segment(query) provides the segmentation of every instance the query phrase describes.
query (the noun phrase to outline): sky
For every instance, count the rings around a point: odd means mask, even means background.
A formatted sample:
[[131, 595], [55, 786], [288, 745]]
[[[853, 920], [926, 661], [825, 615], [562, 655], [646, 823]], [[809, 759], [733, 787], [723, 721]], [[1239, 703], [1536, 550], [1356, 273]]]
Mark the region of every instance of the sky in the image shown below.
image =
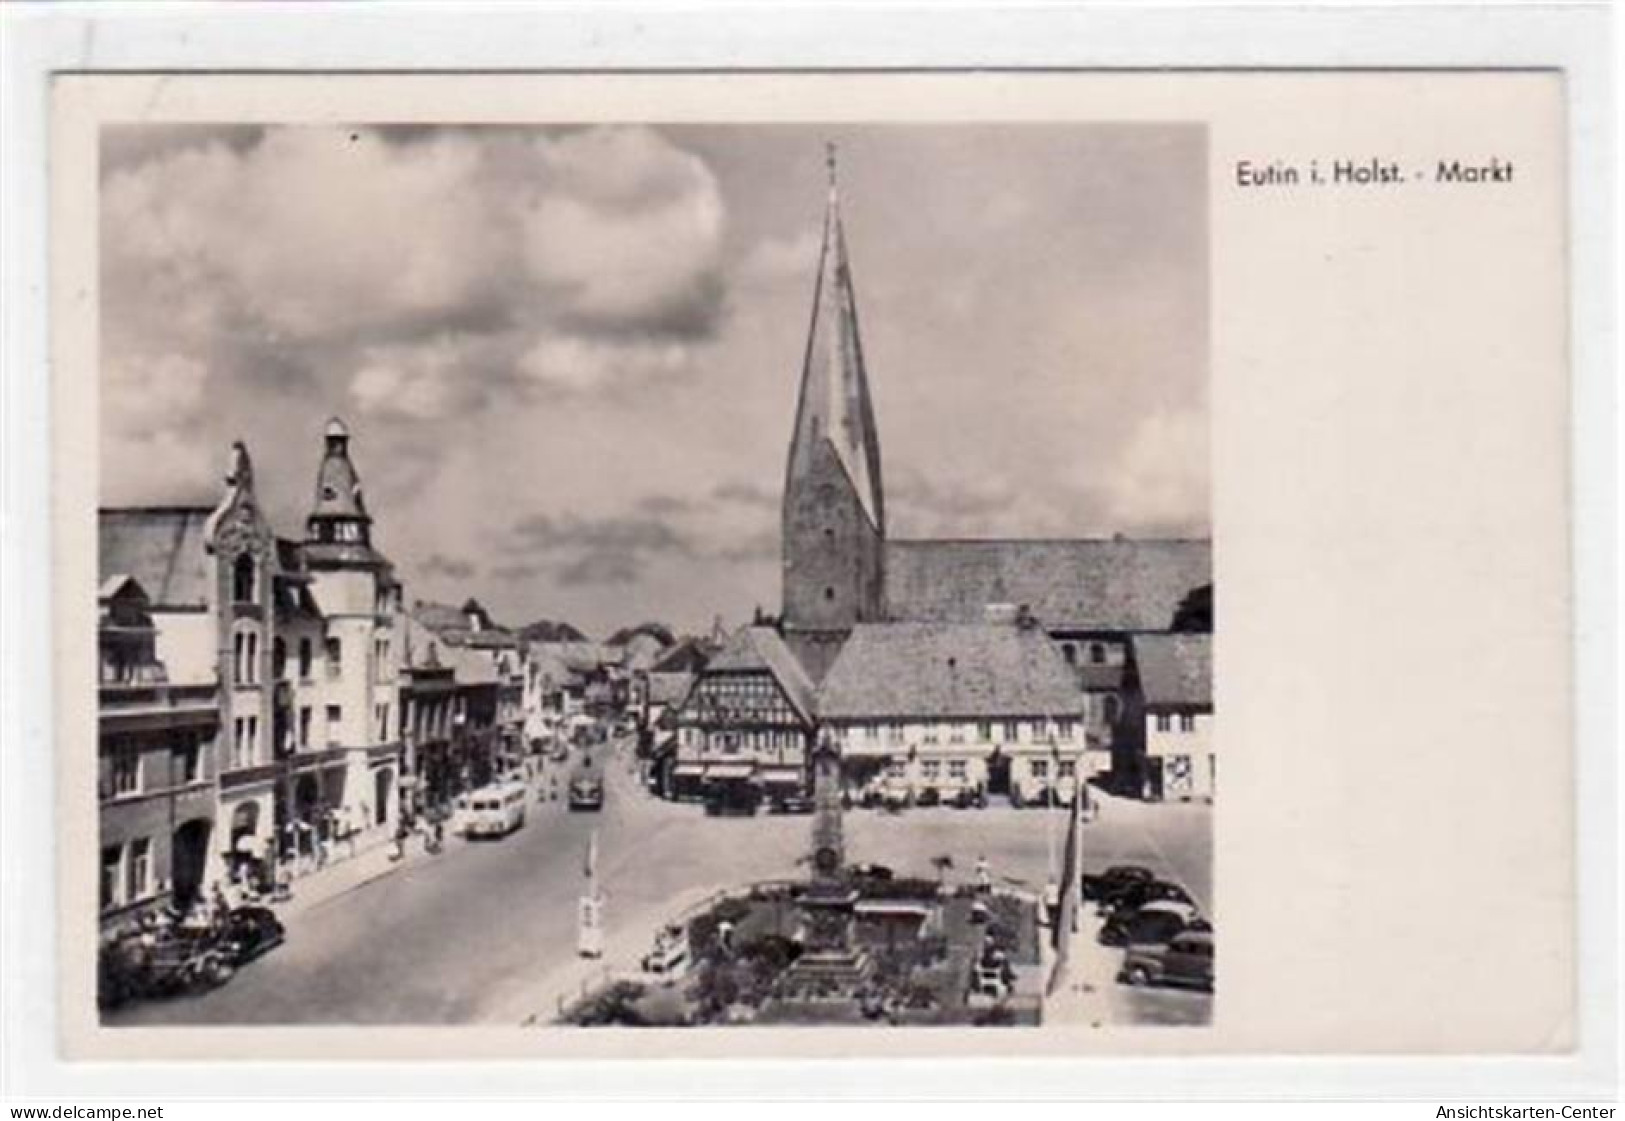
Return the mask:
[[841, 205], [881, 448], [889, 537], [1205, 536], [1209, 533], [1207, 144], [1202, 126], [1173, 123], [959, 126], [276, 127], [124, 125], [103, 129], [101, 180], [101, 501], [105, 506], [217, 502], [233, 439], [248, 444], [260, 499], [283, 536], [299, 537], [312, 500], [327, 417], [345, 418], [380, 548], [395, 563], [409, 599], [480, 600], [503, 622], [563, 619], [594, 635], [652, 618], [692, 631], [779, 608], [779, 501], [811, 308], [826, 188], [824, 142], [837, 144]]

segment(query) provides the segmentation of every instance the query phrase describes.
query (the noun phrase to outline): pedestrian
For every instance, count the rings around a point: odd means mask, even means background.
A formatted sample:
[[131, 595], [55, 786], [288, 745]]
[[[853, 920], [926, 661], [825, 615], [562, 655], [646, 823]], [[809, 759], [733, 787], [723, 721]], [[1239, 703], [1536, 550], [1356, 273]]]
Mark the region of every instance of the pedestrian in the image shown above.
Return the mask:
[[974, 872], [978, 891], [985, 892], [991, 891], [992, 883], [990, 866], [985, 855], [979, 854], [975, 866]]

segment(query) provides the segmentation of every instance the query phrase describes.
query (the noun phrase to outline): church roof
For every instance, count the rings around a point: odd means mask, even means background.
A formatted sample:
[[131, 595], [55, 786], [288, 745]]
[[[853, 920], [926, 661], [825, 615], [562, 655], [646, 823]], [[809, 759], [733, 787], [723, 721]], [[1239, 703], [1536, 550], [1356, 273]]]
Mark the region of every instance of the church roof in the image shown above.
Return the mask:
[[827, 443], [844, 470], [872, 525], [883, 531], [885, 525], [878, 436], [859, 336], [855, 297], [841, 220], [831, 151], [829, 190], [814, 300], [788, 469], [792, 476], [809, 469], [821, 443]]
[[1045, 633], [1039, 627], [989, 623], [881, 623], [856, 626], [823, 681], [818, 698], [820, 716], [827, 719], [980, 718], [1067, 716], [1082, 713], [1083, 699], [1075, 677]]
[[738, 629], [705, 668], [705, 672], [769, 672], [778, 683], [791, 703], [804, 718], [811, 719], [814, 713], [815, 691], [812, 681], [777, 631], [767, 626], [746, 626]]
[[1213, 707], [1211, 636], [1204, 633], [1173, 634], [1137, 635], [1132, 641], [1141, 690], [1147, 706]]
[[203, 506], [117, 507], [98, 511], [98, 567], [101, 580], [119, 573], [134, 578], [146, 591], [154, 608], [199, 608], [208, 606], [214, 567], [205, 548], [205, 527], [213, 509]]
[[1072, 540], [981, 540], [889, 541], [886, 546], [885, 586], [888, 615], [899, 620], [970, 623], [983, 620], [990, 605], [1026, 605], [1046, 628], [1115, 631], [1163, 631], [1169, 629], [1178, 606], [1188, 593], [1212, 582], [1211, 541], [1194, 539], [1142, 540], [1125, 539], [1080, 539]]

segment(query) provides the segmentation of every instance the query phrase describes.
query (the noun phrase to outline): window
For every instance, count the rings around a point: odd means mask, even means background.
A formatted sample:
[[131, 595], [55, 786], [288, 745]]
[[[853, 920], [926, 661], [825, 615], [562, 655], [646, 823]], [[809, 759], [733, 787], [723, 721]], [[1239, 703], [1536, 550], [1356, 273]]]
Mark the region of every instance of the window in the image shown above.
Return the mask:
[[896, 743], [901, 743], [904, 738], [904, 731], [902, 723], [894, 722], [887, 725], [887, 738], [889, 742]]
[[119, 904], [123, 853], [122, 846], [108, 846], [101, 849], [100, 906], [104, 911]]
[[835, 594], [833, 587], [825, 587], [824, 592], [824, 597], [826, 601], [833, 601]]
[[376, 738], [380, 742], [387, 742], [389, 738], [389, 720], [390, 706], [386, 703], [376, 705], [376, 712], [378, 733]]
[[328, 728], [328, 740], [331, 742], [337, 739], [337, 726], [342, 720], [342, 706], [334, 704], [328, 704], [325, 715]]
[[965, 726], [958, 723], [949, 724], [949, 741], [952, 743], [963, 743], [965, 739]]
[[1119, 698], [1115, 695], [1108, 694], [1103, 701], [1103, 710], [1104, 718], [1107, 723], [1115, 723], [1119, 718], [1121, 711], [1121, 703]]
[[1195, 731], [1196, 727], [1196, 717], [1192, 714], [1181, 714], [1179, 718], [1179, 730], [1183, 733], [1191, 733]]
[[991, 722], [985, 721], [977, 723], [977, 737], [979, 741], [986, 742], [990, 742], [993, 737], [993, 727]]
[[1048, 760], [1038, 759], [1030, 761], [1030, 770], [1031, 776], [1035, 779], [1047, 779], [1049, 771], [1049, 767]]
[[1077, 649], [1074, 643], [1063, 643], [1061, 649], [1066, 662], [1070, 665], [1075, 665], [1077, 662]]
[[241, 632], [236, 632], [233, 639], [233, 681], [237, 684], [243, 684], [246, 680], [246, 667], [245, 663], [246, 645], [246, 636]]
[[1020, 726], [1019, 722], [1013, 721], [1005, 721], [1003, 727], [1003, 737], [1006, 742], [1018, 742], [1020, 738]]
[[298, 653], [298, 674], [301, 680], [309, 680], [312, 672], [313, 648], [310, 638], [304, 636], [299, 640]]
[[141, 756], [137, 746], [127, 743], [120, 743], [114, 750], [112, 757], [112, 788], [115, 797], [137, 794], [141, 789]]
[[1075, 760], [1060, 760], [1057, 764], [1057, 778], [1066, 779], [1075, 777], [1076, 771], [1076, 764]]
[[906, 776], [906, 761], [894, 759], [887, 762], [886, 772], [889, 778], [901, 779]]
[[341, 640], [336, 636], [330, 636], [325, 641], [325, 655], [327, 662], [327, 675], [330, 679], [340, 675], [342, 661], [342, 647]]
[[132, 902], [146, 897], [151, 889], [151, 844], [149, 839], [142, 838], [131, 842], [128, 866], [128, 889], [126, 898]]
[[1101, 643], [1095, 642], [1090, 644], [1089, 649], [1089, 653], [1090, 661], [1095, 664], [1103, 664], [1106, 660], [1105, 646]]
[[310, 745], [310, 734], [312, 718], [312, 709], [310, 705], [300, 706], [298, 715], [297, 734], [297, 744], [300, 750], [308, 749]]
[[928, 781], [935, 781], [940, 777], [941, 771], [941, 762], [938, 760], [924, 760], [921, 765], [921, 769], [922, 777]]
[[1074, 721], [1068, 718], [1058, 720], [1056, 724], [1056, 733], [1058, 738], [1062, 741], [1070, 741], [1075, 738], [1076, 730]]
[[939, 732], [938, 727], [933, 723], [928, 723], [924, 726], [922, 738], [925, 744], [938, 744]]
[[1157, 714], [1155, 717], [1155, 728], [1157, 732], [1169, 732], [1171, 729], [1171, 717], [1167, 714]]
[[256, 590], [256, 573], [254, 559], [251, 554], [244, 553], [237, 558], [233, 567], [233, 601], [237, 603], [253, 603], [257, 601]]
[[202, 756], [201, 743], [196, 735], [192, 734], [183, 739], [175, 748], [172, 768], [180, 784], [189, 785], [199, 781], [201, 777], [201, 760]]
[[287, 669], [287, 651], [286, 644], [283, 638], [279, 636], [273, 639], [272, 654], [272, 675], [275, 680], [285, 680]]
[[247, 718], [246, 752], [245, 765], [252, 765], [258, 758], [258, 716], [251, 716]]
[[967, 776], [967, 762], [962, 759], [949, 760], [948, 767], [948, 774], [951, 779], [960, 780], [964, 780]]

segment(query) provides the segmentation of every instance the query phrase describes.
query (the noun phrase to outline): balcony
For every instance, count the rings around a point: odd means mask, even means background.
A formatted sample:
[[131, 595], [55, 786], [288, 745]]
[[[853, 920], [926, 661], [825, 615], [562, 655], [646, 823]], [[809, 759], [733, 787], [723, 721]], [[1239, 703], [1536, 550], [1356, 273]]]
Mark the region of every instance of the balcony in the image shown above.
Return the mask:
[[145, 715], [170, 712], [191, 715], [215, 714], [218, 710], [218, 691], [213, 683], [182, 684], [136, 682], [132, 683], [103, 683], [99, 688], [99, 705], [103, 715]]

